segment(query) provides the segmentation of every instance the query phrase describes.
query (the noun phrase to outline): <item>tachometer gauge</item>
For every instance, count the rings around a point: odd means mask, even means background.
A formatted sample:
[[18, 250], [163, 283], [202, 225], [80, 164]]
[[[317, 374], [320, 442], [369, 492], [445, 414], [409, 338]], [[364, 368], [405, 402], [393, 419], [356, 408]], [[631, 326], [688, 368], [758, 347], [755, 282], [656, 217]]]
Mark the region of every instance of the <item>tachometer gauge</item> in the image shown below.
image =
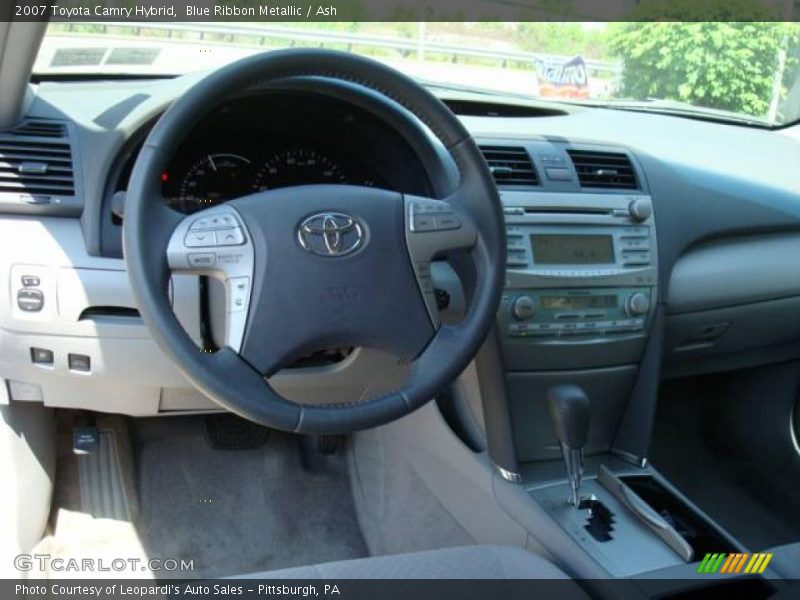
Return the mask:
[[190, 166], [181, 183], [179, 191], [179, 200], [177, 208], [189, 213], [222, 203], [228, 200], [251, 193], [251, 160], [239, 155], [224, 153], [216, 153], [204, 156]]
[[340, 167], [328, 157], [314, 150], [302, 149], [293, 149], [279, 152], [268, 159], [257, 173], [254, 179], [252, 190], [257, 191], [263, 191], [272, 189], [297, 185], [323, 183], [345, 183], [347, 179]]

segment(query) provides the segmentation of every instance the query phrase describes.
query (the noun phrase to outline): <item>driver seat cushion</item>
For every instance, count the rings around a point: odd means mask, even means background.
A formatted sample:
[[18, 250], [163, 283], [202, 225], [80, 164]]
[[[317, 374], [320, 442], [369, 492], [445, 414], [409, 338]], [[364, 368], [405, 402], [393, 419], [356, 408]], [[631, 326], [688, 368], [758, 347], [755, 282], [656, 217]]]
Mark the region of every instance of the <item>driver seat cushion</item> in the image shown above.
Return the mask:
[[517, 547], [488, 545], [476, 545], [432, 550], [396, 555], [380, 556], [248, 574], [238, 577], [249, 579], [548, 579], [571, 579], [563, 571], [542, 557]]

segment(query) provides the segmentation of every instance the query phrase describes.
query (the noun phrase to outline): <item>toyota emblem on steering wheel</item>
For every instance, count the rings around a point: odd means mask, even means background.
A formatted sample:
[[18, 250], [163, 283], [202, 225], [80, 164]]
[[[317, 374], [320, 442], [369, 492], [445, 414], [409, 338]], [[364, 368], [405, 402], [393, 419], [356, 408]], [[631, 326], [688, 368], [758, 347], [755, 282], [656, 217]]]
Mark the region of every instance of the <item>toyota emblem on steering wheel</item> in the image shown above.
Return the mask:
[[347, 214], [332, 212], [313, 214], [303, 220], [298, 227], [297, 234], [300, 245], [306, 250], [316, 255], [326, 257], [339, 257], [347, 255], [355, 251], [363, 245], [364, 239], [364, 230], [358, 221], [353, 217]]

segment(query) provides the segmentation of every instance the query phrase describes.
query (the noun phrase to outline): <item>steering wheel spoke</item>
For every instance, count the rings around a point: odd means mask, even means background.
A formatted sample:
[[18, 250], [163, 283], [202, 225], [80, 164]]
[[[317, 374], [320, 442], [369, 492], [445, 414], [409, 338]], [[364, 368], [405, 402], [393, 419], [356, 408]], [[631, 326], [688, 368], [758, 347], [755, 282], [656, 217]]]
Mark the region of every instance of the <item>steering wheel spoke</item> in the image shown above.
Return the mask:
[[439, 322], [435, 291], [430, 266], [432, 259], [454, 250], [473, 248], [477, 241], [477, 229], [471, 217], [464, 211], [446, 201], [411, 195], [405, 195], [405, 209], [406, 241], [417, 281], [432, 322], [438, 327]]
[[241, 349], [248, 316], [255, 263], [252, 239], [241, 215], [229, 204], [207, 209], [183, 218], [174, 229], [167, 248], [168, 266], [173, 273], [186, 273], [214, 277], [225, 284], [225, 345], [238, 353]]

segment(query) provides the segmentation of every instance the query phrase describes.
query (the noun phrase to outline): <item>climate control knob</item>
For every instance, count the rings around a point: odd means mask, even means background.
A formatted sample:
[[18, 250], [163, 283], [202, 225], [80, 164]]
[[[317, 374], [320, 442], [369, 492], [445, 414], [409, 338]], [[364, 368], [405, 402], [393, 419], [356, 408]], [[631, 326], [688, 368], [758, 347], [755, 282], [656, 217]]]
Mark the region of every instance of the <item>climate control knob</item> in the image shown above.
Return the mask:
[[628, 209], [631, 219], [636, 222], [643, 222], [651, 216], [652, 212], [652, 204], [650, 200], [646, 198], [638, 198], [631, 201], [628, 207]]
[[533, 316], [535, 308], [534, 302], [532, 298], [528, 296], [519, 296], [513, 303], [511, 309], [512, 315], [516, 320], [521, 321], [531, 318]]
[[627, 297], [625, 304], [625, 310], [627, 315], [631, 317], [635, 317], [644, 315], [648, 313], [650, 308], [650, 299], [648, 295], [641, 292], [635, 292]]

